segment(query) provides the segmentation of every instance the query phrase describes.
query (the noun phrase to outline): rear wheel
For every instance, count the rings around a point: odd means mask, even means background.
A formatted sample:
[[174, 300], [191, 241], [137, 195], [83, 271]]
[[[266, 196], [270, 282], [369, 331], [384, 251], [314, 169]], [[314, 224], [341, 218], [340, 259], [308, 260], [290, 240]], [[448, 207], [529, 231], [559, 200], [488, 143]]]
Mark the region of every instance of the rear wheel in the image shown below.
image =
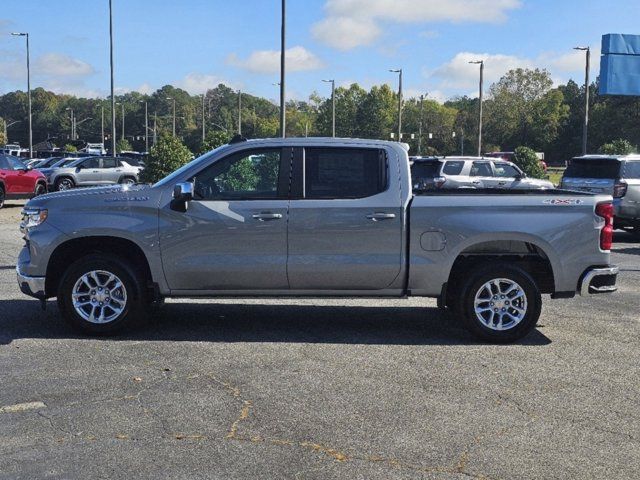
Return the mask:
[[75, 185], [74, 181], [70, 178], [66, 177], [64, 177], [57, 180], [55, 186], [56, 184], [56, 190], [59, 191], [63, 191], [72, 189]]
[[44, 184], [40, 183], [38, 183], [35, 188], [34, 192], [34, 196], [38, 196], [47, 193], [46, 187]]
[[483, 265], [472, 271], [467, 280], [463, 285], [454, 301], [454, 311], [461, 319], [468, 330], [481, 339], [497, 343], [508, 343], [523, 338], [535, 328], [541, 312], [541, 296], [538, 288], [531, 276], [522, 269], [505, 264]]
[[1, 185], [0, 188], [0, 209], [4, 207], [5, 197], [5, 192], [3, 187]]
[[58, 306], [63, 316], [73, 328], [86, 334], [101, 335], [112, 334], [140, 319], [144, 318], [145, 314], [144, 282], [140, 275], [127, 264], [116, 258], [108, 255], [94, 254], [82, 258], [71, 265], [64, 274], [57, 293]]

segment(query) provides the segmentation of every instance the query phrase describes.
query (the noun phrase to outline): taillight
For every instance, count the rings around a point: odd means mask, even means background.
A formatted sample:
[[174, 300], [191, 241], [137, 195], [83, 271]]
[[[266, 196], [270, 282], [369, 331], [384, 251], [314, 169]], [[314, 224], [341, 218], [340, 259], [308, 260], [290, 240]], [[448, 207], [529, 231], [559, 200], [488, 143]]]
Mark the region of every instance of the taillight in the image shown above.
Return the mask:
[[625, 196], [626, 195], [628, 186], [626, 182], [622, 181], [619, 181], [614, 184], [613, 195], [614, 198], [621, 198]]
[[445, 183], [446, 182], [446, 178], [441, 176], [439, 177], [435, 177], [434, 179], [434, 183], [437, 188], [438, 188], [442, 187]]
[[600, 248], [603, 250], [610, 250], [613, 242], [613, 219], [614, 215], [613, 204], [609, 202], [596, 204], [596, 215], [604, 219], [605, 224], [600, 233]]

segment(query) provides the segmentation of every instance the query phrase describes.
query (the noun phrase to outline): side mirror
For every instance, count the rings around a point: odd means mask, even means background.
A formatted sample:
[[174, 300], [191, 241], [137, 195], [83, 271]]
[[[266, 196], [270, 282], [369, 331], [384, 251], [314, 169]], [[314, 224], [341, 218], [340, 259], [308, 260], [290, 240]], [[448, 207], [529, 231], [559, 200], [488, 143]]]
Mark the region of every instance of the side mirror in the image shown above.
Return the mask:
[[519, 181], [526, 177], [525, 176], [523, 173], [517, 173], [514, 180]]
[[173, 191], [173, 200], [171, 201], [170, 208], [173, 210], [178, 211], [184, 213], [187, 211], [188, 202], [193, 199], [193, 191], [194, 187], [192, 183], [188, 182], [182, 182], [175, 185]]

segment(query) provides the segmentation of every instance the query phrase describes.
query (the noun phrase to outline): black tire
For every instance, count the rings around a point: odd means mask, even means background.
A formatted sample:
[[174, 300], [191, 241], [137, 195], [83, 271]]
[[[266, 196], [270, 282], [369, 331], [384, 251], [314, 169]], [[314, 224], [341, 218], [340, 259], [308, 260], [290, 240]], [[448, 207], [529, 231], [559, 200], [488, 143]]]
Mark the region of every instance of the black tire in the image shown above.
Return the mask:
[[134, 184], [136, 183], [136, 179], [134, 177], [126, 176], [124, 177], [122, 177], [119, 182], [121, 184]]
[[[518, 340], [529, 334], [535, 327], [540, 316], [542, 303], [540, 291], [532, 277], [522, 269], [505, 263], [496, 263], [491, 265], [485, 264], [472, 270], [460, 288], [452, 299], [452, 304], [455, 316], [461, 319], [465, 327], [478, 338], [493, 343], [510, 343]], [[498, 282], [499, 286], [493, 285], [486, 287], [489, 282], [503, 278], [507, 282]], [[478, 294], [479, 308], [486, 310], [476, 315], [476, 296]], [[503, 296], [514, 283], [519, 287]], [[503, 329], [498, 329], [501, 321]], [[513, 327], [508, 327], [509, 323], [513, 323]], [[517, 312], [524, 311], [523, 315]], [[506, 316], [507, 321], [502, 323]], [[488, 288], [492, 289], [490, 294]], [[484, 302], [488, 295], [488, 300]], [[480, 320], [479, 316], [485, 320]]]
[[1, 210], [4, 206], [5, 200], [5, 192], [3, 187], [1, 185], [0, 187], [0, 208]]
[[45, 184], [41, 183], [37, 183], [34, 192], [34, 197], [45, 194], [47, 193], [47, 189]]
[[[56, 191], [67, 190], [71, 189], [75, 187], [75, 183], [72, 178], [68, 177], [61, 177], [56, 180], [55, 185], [55, 189]], [[68, 185], [70, 186], [66, 187], [61, 188], [61, 185]]]
[[[82, 333], [92, 335], [111, 335], [122, 329], [146, 318], [146, 298], [143, 277], [131, 266], [116, 257], [100, 254], [91, 254], [76, 261], [65, 271], [60, 282], [57, 294], [57, 303], [63, 317], [73, 328]], [[78, 313], [73, 303], [73, 292], [84, 291], [86, 284], [80, 284], [82, 276], [93, 271], [106, 272], [97, 275], [101, 283], [89, 280], [97, 285], [103, 283], [104, 289], [101, 293], [97, 292], [97, 288], [80, 295], [79, 300], [83, 302], [91, 302], [81, 309], [86, 315], [89, 311], [93, 315], [94, 307], [103, 312], [105, 317], [113, 316], [115, 311], [108, 304], [117, 305], [124, 296], [124, 304], [119, 315], [112, 320], [101, 323], [85, 318]], [[100, 303], [91, 296], [92, 292], [98, 293], [99, 297], [105, 293], [114, 297], [109, 302]], [[123, 287], [117, 290], [117, 283], [104, 283], [109, 274], [115, 275], [120, 281]], [[117, 303], [113, 303], [116, 297], [120, 297]], [[106, 288], [113, 288], [110, 293]], [[124, 287], [124, 295], [121, 294]]]

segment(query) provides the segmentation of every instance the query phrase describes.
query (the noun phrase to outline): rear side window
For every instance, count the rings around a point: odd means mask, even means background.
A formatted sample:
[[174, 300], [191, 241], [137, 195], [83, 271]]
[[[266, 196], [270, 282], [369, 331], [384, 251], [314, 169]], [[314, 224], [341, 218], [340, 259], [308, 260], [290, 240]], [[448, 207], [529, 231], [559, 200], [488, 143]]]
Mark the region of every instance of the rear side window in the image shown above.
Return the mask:
[[630, 179], [640, 179], [640, 161], [630, 161], [626, 163], [624, 169], [624, 177]]
[[103, 168], [115, 168], [117, 167], [119, 162], [114, 158], [103, 158], [102, 163], [103, 161]]
[[583, 178], [606, 179], [616, 179], [620, 177], [620, 173], [621, 165], [619, 161], [615, 159], [574, 159], [569, 162], [568, 168], [565, 171], [563, 176], [569, 178]]
[[316, 199], [361, 198], [371, 196], [386, 190], [387, 178], [386, 157], [383, 150], [371, 149], [341, 148], [307, 148], [305, 152], [305, 198]]
[[448, 175], [460, 175], [463, 169], [464, 165], [464, 161], [447, 161], [443, 168], [442, 173]]

